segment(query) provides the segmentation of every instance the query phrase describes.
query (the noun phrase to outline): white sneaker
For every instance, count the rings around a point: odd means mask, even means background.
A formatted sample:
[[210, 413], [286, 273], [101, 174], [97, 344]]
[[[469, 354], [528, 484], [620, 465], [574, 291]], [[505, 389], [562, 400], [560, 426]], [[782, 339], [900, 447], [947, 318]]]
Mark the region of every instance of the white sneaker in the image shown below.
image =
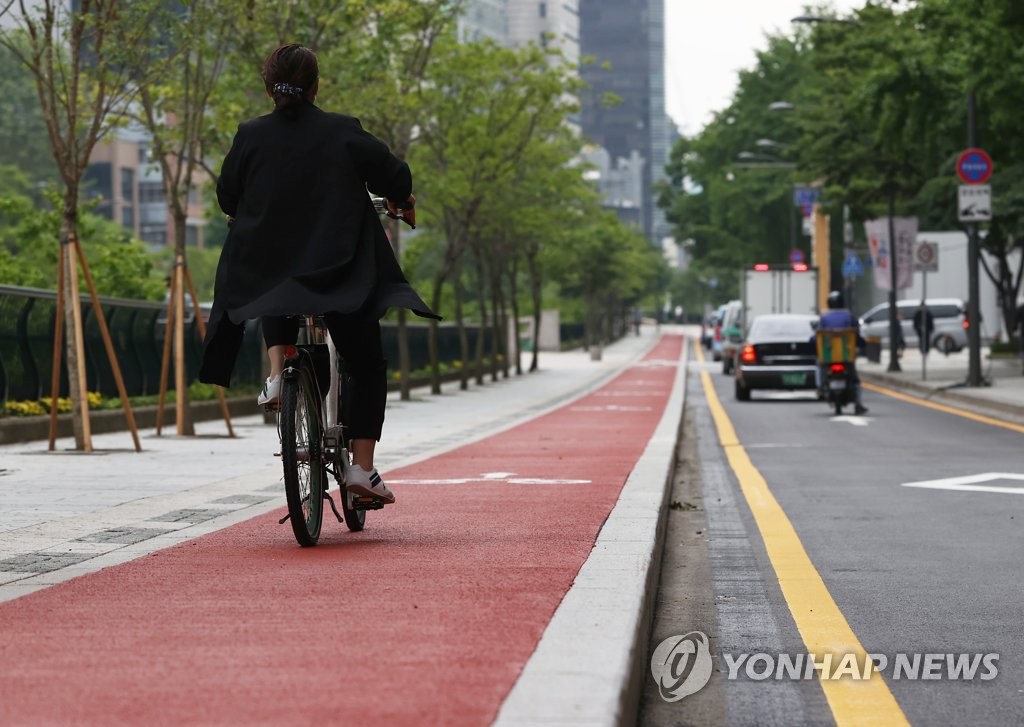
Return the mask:
[[268, 377], [262, 390], [257, 400], [258, 405], [276, 405], [279, 401], [281, 385], [281, 376], [279, 375], [272, 378]]
[[387, 503], [394, 503], [396, 498], [394, 494], [387, 488], [376, 469], [368, 471], [357, 465], [352, 465], [346, 469], [346, 486], [348, 491], [358, 496], [368, 496], [380, 499]]

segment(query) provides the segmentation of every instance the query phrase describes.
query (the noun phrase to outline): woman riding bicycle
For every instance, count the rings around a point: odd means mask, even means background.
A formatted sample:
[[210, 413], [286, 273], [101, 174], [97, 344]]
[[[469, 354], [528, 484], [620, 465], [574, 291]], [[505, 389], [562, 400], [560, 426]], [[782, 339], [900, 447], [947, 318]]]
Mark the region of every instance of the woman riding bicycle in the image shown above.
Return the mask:
[[219, 206], [232, 221], [218, 264], [214, 300], [199, 373], [200, 381], [227, 386], [234, 368], [246, 319], [260, 318], [272, 371], [257, 402], [273, 406], [279, 396], [284, 347], [296, 343], [299, 326], [297, 315], [322, 314], [352, 382], [347, 424], [353, 463], [348, 475], [349, 490], [393, 503], [394, 495], [383, 483], [373, 465], [375, 443], [380, 440], [387, 394], [386, 363], [382, 350], [379, 318], [391, 307], [406, 307], [422, 317], [438, 318], [405, 280], [367, 191], [386, 197], [391, 213], [415, 205], [409, 166], [392, 154], [385, 144], [364, 130], [356, 118], [322, 111], [315, 104], [319, 74], [316, 56], [310, 49], [291, 43], [277, 48], [266, 59], [262, 74], [266, 92], [274, 100], [273, 112], [240, 124], [216, 185]]

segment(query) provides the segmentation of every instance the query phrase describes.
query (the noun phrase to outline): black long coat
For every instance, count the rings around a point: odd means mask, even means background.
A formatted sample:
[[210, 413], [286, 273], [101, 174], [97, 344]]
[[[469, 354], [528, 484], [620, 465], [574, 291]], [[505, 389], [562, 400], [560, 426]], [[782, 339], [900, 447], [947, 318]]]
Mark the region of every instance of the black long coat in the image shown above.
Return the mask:
[[224, 213], [234, 218], [218, 263], [214, 299], [199, 375], [201, 381], [227, 386], [239, 351], [245, 320], [268, 315], [366, 312], [378, 318], [390, 307], [405, 307], [424, 317], [437, 317], [409, 285], [399, 266], [366, 190], [400, 203], [408, 199], [412, 184], [410, 169], [352, 117], [325, 112], [307, 101], [295, 109], [271, 113], [240, 124], [217, 184], [218, 201]]

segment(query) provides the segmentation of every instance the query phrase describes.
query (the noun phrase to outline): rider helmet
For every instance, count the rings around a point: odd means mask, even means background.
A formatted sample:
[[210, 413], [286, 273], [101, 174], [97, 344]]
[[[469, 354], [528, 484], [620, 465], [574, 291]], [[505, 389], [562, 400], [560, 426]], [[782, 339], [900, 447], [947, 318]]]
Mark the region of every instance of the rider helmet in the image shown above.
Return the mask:
[[830, 309], [840, 309], [844, 307], [844, 302], [842, 293], [837, 290], [829, 292], [827, 299], [827, 307]]

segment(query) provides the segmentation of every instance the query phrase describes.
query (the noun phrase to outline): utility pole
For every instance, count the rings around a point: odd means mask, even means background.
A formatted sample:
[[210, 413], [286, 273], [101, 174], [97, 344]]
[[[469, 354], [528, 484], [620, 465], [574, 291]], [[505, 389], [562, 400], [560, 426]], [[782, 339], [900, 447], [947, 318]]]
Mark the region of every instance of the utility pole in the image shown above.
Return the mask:
[[[983, 385], [981, 373], [980, 344], [979, 264], [980, 251], [979, 253], [978, 223], [971, 221], [968, 225], [968, 300], [967, 304], [969, 361], [967, 386], [978, 387]], [[967, 122], [967, 146], [970, 150], [976, 147], [976, 119], [975, 96], [972, 91], [967, 98], [968, 115]]]
[[897, 297], [897, 283], [898, 279], [897, 270], [897, 254], [894, 219], [895, 211], [895, 184], [890, 182], [888, 192], [888, 220], [890, 283], [890, 287], [888, 299], [889, 306], [890, 348], [890, 360], [887, 370], [889, 372], [900, 372], [901, 368], [898, 358], [898, 344], [902, 338], [896, 303]]

